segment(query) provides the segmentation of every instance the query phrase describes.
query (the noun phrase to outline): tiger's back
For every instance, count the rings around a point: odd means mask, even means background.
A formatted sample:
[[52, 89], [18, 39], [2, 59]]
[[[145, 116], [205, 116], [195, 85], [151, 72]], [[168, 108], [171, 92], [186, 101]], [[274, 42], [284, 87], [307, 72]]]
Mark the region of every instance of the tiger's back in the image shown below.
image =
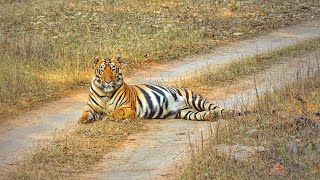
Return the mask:
[[[186, 103], [186, 98], [178, 94], [182, 89], [169, 88], [164, 86], [141, 84], [143, 85], [132, 85], [128, 88], [126, 93], [124, 90], [116, 93], [112, 99], [108, 104], [108, 110], [113, 111], [122, 107], [126, 103], [128, 103], [128, 99], [124, 97], [129, 94], [133, 95], [130, 100], [134, 101], [134, 105], [136, 113], [134, 117], [139, 117], [149, 119], [153, 119], [176, 118], [177, 114], [181, 108], [187, 107]], [[134, 92], [128, 92], [132, 90]]]

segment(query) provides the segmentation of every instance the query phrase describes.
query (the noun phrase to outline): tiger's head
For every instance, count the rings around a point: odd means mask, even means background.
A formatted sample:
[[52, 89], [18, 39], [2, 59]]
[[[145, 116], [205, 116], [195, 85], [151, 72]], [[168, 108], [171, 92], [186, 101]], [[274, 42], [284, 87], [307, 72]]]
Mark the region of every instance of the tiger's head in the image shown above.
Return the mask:
[[117, 56], [113, 56], [112, 58], [104, 58], [106, 59], [100, 58], [96, 58], [95, 60], [96, 66], [95, 75], [93, 79], [93, 81], [94, 85], [98, 87], [101, 91], [107, 94], [107, 93], [111, 93], [115, 90], [122, 86], [123, 82], [122, 69], [123, 62], [120, 55]]

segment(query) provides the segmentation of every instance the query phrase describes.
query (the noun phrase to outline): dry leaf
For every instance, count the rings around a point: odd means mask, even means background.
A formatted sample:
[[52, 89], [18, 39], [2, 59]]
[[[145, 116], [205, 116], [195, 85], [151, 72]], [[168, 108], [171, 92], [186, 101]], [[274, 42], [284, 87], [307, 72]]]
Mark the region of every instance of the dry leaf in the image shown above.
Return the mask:
[[185, 135], [187, 133], [183, 132], [180, 132], [176, 133], [176, 135]]
[[320, 173], [320, 168], [319, 164], [314, 163], [311, 168], [312, 172], [312, 174], [316, 174]]
[[282, 164], [278, 162], [276, 163], [275, 163], [273, 167], [270, 171], [270, 174], [273, 175], [283, 175], [283, 174], [285, 171], [285, 169], [283, 165], [280, 165]]

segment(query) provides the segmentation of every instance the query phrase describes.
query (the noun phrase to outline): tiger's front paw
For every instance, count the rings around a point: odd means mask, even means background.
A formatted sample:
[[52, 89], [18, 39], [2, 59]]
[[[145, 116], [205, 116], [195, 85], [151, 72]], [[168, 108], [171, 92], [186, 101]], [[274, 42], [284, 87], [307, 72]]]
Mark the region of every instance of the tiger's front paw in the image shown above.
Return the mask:
[[81, 115], [83, 116], [78, 120], [78, 123], [85, 124], [89, 123], [93, 121], [93, 117], [89, 112], [85, 112]]
[[111, 113], [111, 119], [114, 121], [120, 121], [126, 118], [125, 116], [125, 112], [124, 111], [120, 109], [121, 110], [117, 110]]
[[111, 113], [111, 116], [114, 121], [120, 121], [126, 119], [133, 119], [135, 116], [135, 111], [132, 110], [127, 108], [124, 108], [116, 110]]

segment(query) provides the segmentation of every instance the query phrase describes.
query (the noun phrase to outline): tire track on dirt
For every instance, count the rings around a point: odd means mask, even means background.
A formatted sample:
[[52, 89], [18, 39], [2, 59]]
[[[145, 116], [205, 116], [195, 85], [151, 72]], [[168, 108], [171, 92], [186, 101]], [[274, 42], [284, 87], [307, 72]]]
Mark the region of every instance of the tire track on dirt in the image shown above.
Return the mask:
[[[65, 130], [76, 126], [78, 117], [80, 117], [83, 107], [87, 99], [87, 91], [76, 95], [67, 97], [52, 103], [44, 104], [40, 107], [24, 114], [7, 121], [0, 127], [0, 169], [3, 169], [15, 161], [20, 159], [27, 150], [31, 152], [33, 147], [38, 144], [43, 142], [47, 142], [55, 131]], [[254, 55], [258, 53], [264, 52], [284, 46], [291, 45], [298, 42], [320, 36], [320, 28], [315, 25], [320, 25], [320, 19], [315, 21], [277, 30], [265, 35], [249, 40], [237, 42], [227, 46], [215, 49], [214, 52], [204, 55], [198, 55], [190, 57], [185, 60], [155, 67], [148, 68], [148, 72], [138, 72], [136, 76], [129, 77], [129, 83], [145, 83], [154, 82], [160, 80], [168, 80], [172, 78], [176, 78], [184, 75], [186, 71], [193, 71], [206, 65], [211, 64], [219, 66], [240, 57], [245, 57]], [[153, 71], [152, 75], [148, 74]]]

